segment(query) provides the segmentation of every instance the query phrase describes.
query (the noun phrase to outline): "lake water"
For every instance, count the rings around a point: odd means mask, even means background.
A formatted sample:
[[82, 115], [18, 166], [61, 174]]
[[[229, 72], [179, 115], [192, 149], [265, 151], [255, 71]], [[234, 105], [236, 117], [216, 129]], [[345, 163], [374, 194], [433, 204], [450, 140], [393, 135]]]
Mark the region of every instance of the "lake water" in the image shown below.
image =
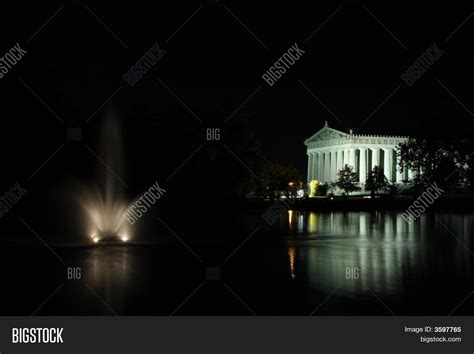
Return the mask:
[[[410, 225], [396, 212], [334, 212], [318, 213], [290, 211], [273, 225], [268, 225], [257, 215], [247, 217], [249, 231], [261, 224], [255, 234], [247, 238], [250, 233], [228, 242], [198, 241], [186, 234], [179, 234], [182, 243], [173, 237], [171, 242], [133, 244], [122, 246], [53, 247], [54, 254], [40, 242], [27, 246], [10, 246], [1, 248], [2, 302], [0, 309], [2, 315], [170, 315], [381, 315], [474, 315], [474, 298], [467, 296], [473, 291], [473, 214], [435, 213], [426, 214]], [[67, 267], [80, 267], [80, 279], [67, 279]]]

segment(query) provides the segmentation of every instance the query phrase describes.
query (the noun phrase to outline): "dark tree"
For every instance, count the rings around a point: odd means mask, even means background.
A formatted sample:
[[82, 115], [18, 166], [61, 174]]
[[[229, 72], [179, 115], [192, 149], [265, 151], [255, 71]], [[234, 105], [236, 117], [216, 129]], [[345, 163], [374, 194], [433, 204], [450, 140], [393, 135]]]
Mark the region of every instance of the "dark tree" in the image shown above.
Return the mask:
[[329, 188], [329, 185], [326, 183], [322, 183], [317, 186], [316, 193], [317, 196], [326, 196]]
[[357, 173], [353, 171], [353, 167], [346, 164], [338, 173], [338, 180], [333, 185], [344, 191], [344, 193], [348, 195], [352, 192], [360, 190], [360, 188], [358, 185], [358, 180]]
[[416, 188], [423, 188], [434, 183], [445, 188], [456, 187], [460, 185], [468, 183], [466, 172], [469, 160], [462, 151], [462, 144], [438, 139], [409, 139], [406, 143], [401, 143], [397, 149], [398, 161], [398, 168], [401, 172], [405, 166], [414, 171], [414, 176], [413, 183]]
[[387, 193], [390, 189], [390, 184], [388, 180], [383, 171], [383, 169], [378, 166], [374, 166], [372, 170], [368, 174], [365, 184], [365, 190], [371, 192], [372, 197], [377, 194], [381, 191], [386, 191]]
[[272, 198], [276, 195], [278, 197], [283, 194], [287, 197], [296, 197], [298, 189], [303, 189], [304, 182], [299, 171], [293, 165], [283, 165], [267, 159], [263, 165], [259, 174], [259, 179], [266, 190], [266, 195]]

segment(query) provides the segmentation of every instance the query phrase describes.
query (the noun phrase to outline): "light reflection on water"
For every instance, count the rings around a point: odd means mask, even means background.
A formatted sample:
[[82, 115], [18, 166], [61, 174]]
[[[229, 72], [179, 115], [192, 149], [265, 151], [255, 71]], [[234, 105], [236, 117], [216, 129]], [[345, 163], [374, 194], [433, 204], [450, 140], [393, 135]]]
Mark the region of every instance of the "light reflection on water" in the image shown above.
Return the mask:
[[[367, 294], [368, 288], [378, 294], [398, 295], [408, 291], [407, 284], [426, 281], [429, 277], [440, 276], [449, 279], [441, 279], [445, 282], [464, 280], [467, 284], [472, 278], [472, 259], [470, 251], [472, 247], [472, 229], [474, 222], [474, 216], [470, 214], [425, 214], [412, 224], [405, 222], [399, 212], [335, 212], [321, 213], [292, 211], [288, 214], [289, 220], [287, 224], [289, 233], [288, 246], [289, 273], [292, 279], [299, 281], [312, 288], [328, 292], [341, 285], [345, 296], [352, 297]], [[360, 273], [360, 279], [346, 279], [347, 269], [357, 269]]]
[[89, 255], [86, 261], [84, 280], [96, 293], [100, 294], [101, 300], [108, 304], [113, 304], [114, 310], [118, 312], [124, 307], [123, 301], [125, 297], [124, 295], [130, 292], [133, 278], [133, 274], [129, 259], [134, 254], [130, 254], [130, 250], [124, 247], [103, 247], [97, 249]]
[[[319, 309], [318, 313], [349, 314], [353, 313], [384, 314], [388, 311], [373, 297], [372, 291], [399, 314], [447, 314], [470, 292], [473, 279], [471, 250], [474, 216], [467, 214], [425, 214], [413, 224], [407, 224], [398, 212], [333, 212], [317, 213], [292, 211], [265, 231], [261, 239], [254, 235], [255, 243], [250, 240], [233, 255], [232, 261], [226, 265], [226, 276], [252, 306], [267, 314], [290, 313], [308, 314], [330, 294], [332, 299]], [[83, 269], [83, 280], [97, 294], [95, 298], [86, 288], [85, 297], [90, 303], [83, 313], [101, 313], [110, 315], [109, 307], [119, 314], [169, 314], [179, 305], [183, 294], [189, 293], [189, 288], [203, 281], [202, 269], [178, 244], [165, 247], [156, 245], [148, 246], [127, 245], [84, 248], [71, 252], [70, 261]], [[346, 279], [347, 270], [358, 269], [359, 279]], [[220, 248], [210, 245], [201, 249], [215, 255], [220, 252]], [[464, 308], [459, 313], [467, 313]]]

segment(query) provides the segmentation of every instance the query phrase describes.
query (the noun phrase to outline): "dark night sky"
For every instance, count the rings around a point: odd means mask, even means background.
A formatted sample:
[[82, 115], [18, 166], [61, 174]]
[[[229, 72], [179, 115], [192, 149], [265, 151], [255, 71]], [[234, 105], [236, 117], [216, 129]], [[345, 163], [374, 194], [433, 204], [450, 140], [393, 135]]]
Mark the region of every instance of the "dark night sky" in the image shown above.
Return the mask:
[[[2, 12], [0, 52], [5, 52], [18, 41], [29, 53], [0, 81], [2, 125], [0, 140], [3, 157], [3, 176], [5, 190], [17, 178], [25, 179], [65, 141], [65, 127], [80, 126], [117, 90], [122, 87], [109, 102], [124, 121], [126, 149], [131, 153], [127, 158], [146, 172], [147, 163], [173, 158], [168, 168], [179, 165], [196, 147], [191, 144], [180, 151], [178, 146], [185, 146], [189, 134], [204, 138], [205, 127], [223, 126], [209, 120], [207, 116], [221, 112], [224, 118], [240, 107], [234, 119], [242, 115], [250, 115], [256, 136], [268, 156], [283, 162], [293, 162], [304, 172], [306, 157], [303, 140], [318, 131], [328, 119], [329, 125], [342, 130], [353, 128], [361, 133], [377, 133], [468, 136], [472, 133], [474, 105], [472, 101], [473, 56], [472, 41], [474, 18], [464, 22], [472, 12], [472, 8], [461, 5], [425, 5], [348, 1], [343, 3], [285, 2], [280, 3], [198, 2], [174, 4], [167, 2], [124, 2], [120, 3], [58, 2], [27, 3], [21, 1], [4, 4]], [[168, 53], [134, 88], [128, 85], [121, 77], [156, 41]], [[399, 76], [434, 42], [446, 52], [413, 87], [408, 87]], [[260, 76], [296, 41], [307, 53], [271, 88]], [[41, 174], [44, 178], [90, 172], [83, 160], [69, 157], [69, 166], [61, 165], [62, 151]], [[104, 111], [110, 106], [106, 104], [83, 128], [84, 141], [94, 148]], [[19, 82], [20, 78], [63, 120], [63, 125]], [[156, 141], [172, 141], [164, 147], [149, 148], [140, 132], [145, 132]], [[199, 123], [168, 90], [158, 82], [159, 77], [205, 124]], [[176, 124], [159, 123], [161, 114], [174, 118]], [[159, 117], [153, 125], [147, 126], [145, 116]], [[302, 82], [318, 99], [314, 97], [302, 86]], [[76, 146], [67, 146], [71, 150], [81, 150]], [[144, 186], [151, 181], [140, 181]], [[47, 21], [59, 9], [58, 13]]]

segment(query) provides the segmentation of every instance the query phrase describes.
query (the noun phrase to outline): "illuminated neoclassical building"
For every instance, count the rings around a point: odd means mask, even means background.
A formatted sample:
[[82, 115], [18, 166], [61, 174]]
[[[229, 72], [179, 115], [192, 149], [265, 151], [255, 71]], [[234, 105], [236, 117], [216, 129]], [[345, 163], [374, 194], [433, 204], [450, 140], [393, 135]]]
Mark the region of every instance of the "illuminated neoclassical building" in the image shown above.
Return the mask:
[[377, 165], [383, 168], [385, 174], [390, 182], [402, 183], [412, 179], [412, 171], [407, 170], [400, 172], [397, 167], [396, 147], [401, 143], [407, 141], [409, 137], [401, 136], [363, 135], [343, 132], [329, 127], [326, 121], [325, 126], [309, 138], [304, 142], [307, 147], [308, 162], [307, 179], [309, 183], [312, 180], [317, 180], [324, 183], [337, 181], [338, 171], [342, 169], [345, 164], [352, 166], [357, 173], [359, 178], [359, 182], [365, 183], [368, 171], [372, 170], [373, 166]]

